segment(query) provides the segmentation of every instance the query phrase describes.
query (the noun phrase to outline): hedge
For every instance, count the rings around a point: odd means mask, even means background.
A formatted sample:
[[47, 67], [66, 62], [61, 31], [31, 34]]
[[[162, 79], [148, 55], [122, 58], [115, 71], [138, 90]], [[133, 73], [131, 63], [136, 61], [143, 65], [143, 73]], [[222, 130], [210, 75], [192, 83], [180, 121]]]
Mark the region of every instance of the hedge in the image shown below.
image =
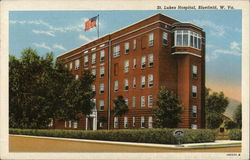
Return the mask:
[[[25, 135], [44, 136], [53, 137], [70, 138], [85, 139], [102, 140], [115, 141], [136, 142], [148, 143], [169, 144], [176, 144], [178, 143], [177, 139], [173, 135], [173, 131], [177, 129], [134, 129], [106, 130], [89, 131], [83, 130], [60, 130], [56, 129], [54, 130], [36, 129], [38, 130], [30, 129], [10, 129], [8, 133], [13, 134]], [[185, 135], [181, 142], [184, 143], [194, 143], [211, 142], [215, 142], [215, 131], [208, 129], [198, 129], [194, 130], [190, 129], [183, 129]]]
[[230, 130], [229, 131], [229, 135], [228, 135], [230, 140], [241, 140], [242, 138], [242, 134], [241, 129], [232, 129]]

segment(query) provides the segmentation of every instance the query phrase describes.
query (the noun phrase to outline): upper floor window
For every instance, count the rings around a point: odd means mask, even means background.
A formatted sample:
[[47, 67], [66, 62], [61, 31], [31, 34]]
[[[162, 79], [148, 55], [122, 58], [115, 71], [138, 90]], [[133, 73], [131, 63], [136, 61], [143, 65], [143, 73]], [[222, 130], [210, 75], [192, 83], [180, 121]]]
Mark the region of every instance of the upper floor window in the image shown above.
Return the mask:
[[133, 69], [137, 68], [136, 67], [136, 58], [133, 58]]
[[124, 98], [125, 103], [128, 107], [128, 98]]
[[125, 50], [125, 54], [128, 54], [129, 52], [129, 42], [127, 42], [124, 44]]
[[148, 95], [148, 107], [152, 107], [153, 105], [153, 96], [152, 95]]
[[133, 77], [133, 88], [136, 88], [136, 77]]
[[100, 52], [100, 62], [104, 62], [105, 58], [105, 52], [106, 51], [102, 50]]
[[132, 107], [136, 107], [136, 97], [134, 95], [132, 98]]
[[84, 57], [84, 66], [88, 66], [88, 55], [87, 55], [85, 56]]
[[145, 88], [145, 76], [141, 76], [141, 88]]
[[143, 70], [146, 66], [146, 56], [142, 56], [141, 59], [141, 67]]
[[124, 63], [124, 73], [128, 73], [129, 71], [129, 60], [125, 60]]
[[104, 111], [104, 100], [100, 100], [99, 103], [99, 111]]
[[113, 56], [114, 58], [120, 56], [120, 47], [121, 46], [117, 45], [113, 47]]
[[71, 61], [69, 65], [69, 70], [72, 70], [72, 67], [73, 65]]
[[148, 65], [149, 67], [153, 67], [153, 54], [149, 54], [148, 57]]
[[95, 78], [96, 76], [96, 69], [94, 67], [91, 71], [92, 74]]
[[195, 98], [197, 97], [197, 86], [192, 86], [192, 97]]
[[94, 110], [96, 107], [96, 99], [94, 98], [90, 100], [94, 103]]
[[95, 93], [96, 92], [96, 88], [95, 85], [91, 85], [92, 91], [93, 92]]
[[176, 30], [175, 33], [175, 46], [194, 47], [193, 48], [201, 49], [201, 38], [200, 34], [197, 33], [189, 30]]
[[93, 53], [92, 56], [92, 64], [96, 64], [96, 53]]
[[124, 90], [127, 91], [128, 91], [129, 87], [128, 83], [128, 79], [126, 79], [128, 78], [124, 79]]
[[162, 37], [163, 42], [162, 40], [163, 45], [167, 45], [168, 39], [167, 41], [168, 36], [167, 32], [163, 32]]
[[192, 117], [195, 117], [193, 118], [197, 117], [197, 106], [193, 105], [192, 108]]
[[153, 87], [153, 74], [149, 74], [148, 77], [148, 87], [151, 88]]
[[100, 83], [100, 94], [103, 94], [104, 92], [104, 83]]
[[75, 61], [75, 70], [78, 70], [80, 66], [80, 60], [78, 59], [76, 60]]
[[114, 83], [114, 91], [117, 92], [118, 90], [118, 81], [117, 79]]
[[150, 32], [148, 40], [148, 44], [149, 46], [153, 46], [154, 44], [154, 35], [155, 34], [151, 33]]
[[145, 96], [141, 96], [141, 107], [145, 107]]
[[136, 49], [136, 39], [134, 39], [133, 42], [133, 49]]
[[101, 66], [100, 69], [100, 78], [103, 78], [105, 73], [105, 69], [104, 66]]
[[193, 78], [197, 78], [197, 70], [198, 70], [196, 65], [192, 65], [192, 76]]

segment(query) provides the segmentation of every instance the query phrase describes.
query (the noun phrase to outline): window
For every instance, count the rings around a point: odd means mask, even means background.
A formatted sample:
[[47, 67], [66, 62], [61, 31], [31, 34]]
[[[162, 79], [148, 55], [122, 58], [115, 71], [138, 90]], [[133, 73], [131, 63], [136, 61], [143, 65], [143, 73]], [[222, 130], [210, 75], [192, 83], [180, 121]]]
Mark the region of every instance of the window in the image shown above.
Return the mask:
[[99, 122], [99, 127], [102, 128], [103, 126], [103, 122]]
[[104, 111], [104, 100], [100, 100], [99, 103], [99, 111]]
[[197, 106], [193, 105], [192, 108], [192, 116], [193, 118], [197, 117]]
[[197, 125], [196, 124], [192, 124], [191, 127], [191, 129], [197, 129]]
[[141, 59], [141, 69], [144, 69], [146, 66], [146, 56], [142, 56]]
[[141, 76], [141, 88], [145, 88], [145, 76]]
[[97, 99], [93, 98], [91, 100], [94, 104], [94, 111], [96, 108], [96, 100]]
[[137, 68], [136, 67], [136, 58], [134, 58], [133, 61], [133, 69]]
[[128, 107], [128, 98], [124, 98], [125, 102], [125, 103]]
[[133, 49], [136, 49], [136, 39], [134, 39], [133, 42]]
[[148, 107], [150, 107], [150, 109], [153, 105], [153, 96], [152, 95], [148, 95]]
[[104, 66], [101, 66], [100, 69], [100, 78], [103, 78], [104, 76], [104, 71], [105, 73]]
[[64, 127], [67, 128], [67, 121], [64, 121]]
[[145, 128], [145, 120], [144, 116], [141, 116], [141, 128]]
[[53, 119], [51, 118], [49, 123], [48, 126], [48, 127], [52, 127], [53, 125]]
[[95, 64], [96, 64], [96, 53], [93, 53], [92, 56], [92, 65]]
[[195, 98], [197, 97], [197, 86], [192, 86], [192, 97]]
[[69, 128], [71, 128], [71, 121], [67, 122], [69, 123]]
[[127, 91], [128, 91], [129, 88], [128, 83], [128, 79], [126, 79], [128, 78], [124, 79], [124, 90]]
[[163, 45], [167, 45], [167, 41], [168, 43], [167, 39], [168, 35], [167, 32], [163, 32], [162, 37], [163, 42], [162, 40]]
[[104, 92], [104, 83], [100, 83], [100, 94], [103, 94]]
[[105, 52], [106, 51], [102, 50], [100, 52], [100, 62], [104, 62], [105, 58]]
[[132, 98], [132, 107], [136, 108], [134, 107], [136, 107], [136, 97], [134, 95]]
[[80, 60], [78, 59], [76, 60], [75, 61], [75, 70], [78, 70], [80, 66]]
[[118, 117], [114, 117], [114, 128], [118, 128]]
[[68, 66], [66, 63], [65, 66], [66, 70]]
[[148, 116], [148, 128], [153, 128], [153, 120], [151, 115], [149, 118]]
[[141, 107], [145, 107], [145, 96], [141, 96]]
[[114, 65], [114, 75], [117, 76], [118, 74], [119, 68], [119, 64], [117, 63], [115, 64]]
[[113, 57], [115, 58], [119, 56], [120, 56], [120, 46], [118, 45], [116, 46], [114, 46], [113, 49]]
[[149, 46], [153, 46], [154, 44], [154, 34], [152, 33], [149, 34], [148, 44]]
[[84, 65], [85, 67], [88, 66], [88, 55], [84, 56]]
[[124, 128], [128, 128], [128, 117], [124, 117]]
[[96, 88], [95, 85], [91, 85], [92, 91], [95, 95], [96, 92]]
[[153, 87], [153, 74], [149, 74], [148, 77], [148, 87], [151, 88]]
[[126, 42], [124, 48], [125, 46], [125, 54], [128, 54], [129, 52], [129, 42]]
[[69, 65], [69, 70], [72, 70], [72, 67], [73, 65], [71, 61]]
[[135, 119], [136, 121], [135, 117], [132, 117], [132, 124], [134, 128], [136, 126], [136, 122]]
[[94, 67], [91, 71], [92, 74], [95, 78], [96, 76], [96, 69]]
[[197, 78], [197, 66], [196, 65], [192, 65], [192, 76], [193, 78]]
[[148, 57], [148, 65], [149, 67], [153, 67], [153, 54], [149, 54]]
[[129, 60], [125, 60], [124, 63], [124, 73], [128, 73], [129, 71]]
[[114, 83], [114, 92], [117, 92], [118, 90], [118, 81], [117, 79]]
[[133, 88], [136, 88], [136, 77], [133, 77]]
[[78, 121], [74, 121], [73, 124], [73, 128], [78, 128]]
[[75, 76], [76, 81], [77, 80], [79, 79], [79, 75], [77, 73]]
[[197, 33], [192, 31], [186, 30], [176, 30], [175, 33], [175, 46], [194, 47], [193, 48], [201, 49], [201, 35], [200, 35]]

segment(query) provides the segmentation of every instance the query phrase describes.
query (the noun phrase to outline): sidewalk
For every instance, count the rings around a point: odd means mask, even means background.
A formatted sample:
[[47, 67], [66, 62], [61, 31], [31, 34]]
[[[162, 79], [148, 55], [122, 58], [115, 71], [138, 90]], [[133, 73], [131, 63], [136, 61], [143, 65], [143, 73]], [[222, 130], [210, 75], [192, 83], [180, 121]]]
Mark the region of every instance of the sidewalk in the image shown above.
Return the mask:
[[197, 149], [202, 148], [200, 149], [209, 148], [220, 148], [236, 146], [241, 146], [241, 141], [229, 140], [216, 140], [215, 142], [201, 143], [194, 143], [178, 145], [176, 144], [163, 144], [145, 143], [127, 142], [109, 141], [96, 140], [82, 139], [65, 138], [49, 137], [36, 136], [20, 135], [12, 135], [10, 136], [22, 137], [26, 137], [43, 139], [60, 140], [66, 141], [83, 142], [93, 143], [106, 144], [113, 144], [130, 146], [134, 146], [151, 147], [164, 148], [183, 149]]

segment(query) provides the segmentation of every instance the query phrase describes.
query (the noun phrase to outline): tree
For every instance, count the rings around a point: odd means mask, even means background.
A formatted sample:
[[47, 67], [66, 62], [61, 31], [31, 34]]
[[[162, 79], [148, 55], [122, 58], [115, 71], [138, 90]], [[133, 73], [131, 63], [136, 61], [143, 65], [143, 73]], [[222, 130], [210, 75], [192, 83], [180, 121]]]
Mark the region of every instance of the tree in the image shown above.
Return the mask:
[[47, 128], [51, 118], [76, 119], [76, 115], [79, 113], [88, 114], [90, 113], [94, 105], [91, 100], [94, 96], [91, 90], [91, 84], [93, 81], [93, 77], [87, 70], [80, 80], [75, 80], [74, 76], [67, 70], [61, 62], [55, 64], [53, 60], [53, 53], [49, 53], [44, 57], [40, 57], [35, 50], [30, 48], [23, 50], [20, 60], [13, 56], [10, 56], [9, 69], [9, 75], [10, 111], [9, 115], [10, 119], [10, 127], [17, 128]]
[[156, 122], [156, 126], [162, 128], [176, 128], [181, 121], [180, 113], [181, 115], [182, 111], [182, 110], [180, 102], [173, 92], [168, 91], [166, 88], [162, 87], [161, 88], [159, 92], [159, 95], [157, 103], [158, 107], [159, 108], [154, 111]]
[[128, 113], [128, 107], [123, 97], [124, 96], [119, 95], [116, 99], [113, 100], [114, 106], [115, 104], [114, 109], [114, 116], [118, 116], [119, 117], [126, 113], [127, 111]]
[[234, 121], [235, 121], [238, 128], [242, 128], [242, 104], [241, 104], [239, 105], [238, 105], [235, 112], [234, 113]]
[[206, 113], [206, 128], [210, 128], [212, 129], [217, 128], [222, 124], [223, 120], [221, 116], [221, 114], [225, 112], [227, 105], [228, 107], [229, 102], [227, 97], [225, 97], [223, 92], [217, 93], [218, 92], [213, 92], [211, 95], [210, 92], [211, 90], [210, 89], [206, 89], [205, 109]]

